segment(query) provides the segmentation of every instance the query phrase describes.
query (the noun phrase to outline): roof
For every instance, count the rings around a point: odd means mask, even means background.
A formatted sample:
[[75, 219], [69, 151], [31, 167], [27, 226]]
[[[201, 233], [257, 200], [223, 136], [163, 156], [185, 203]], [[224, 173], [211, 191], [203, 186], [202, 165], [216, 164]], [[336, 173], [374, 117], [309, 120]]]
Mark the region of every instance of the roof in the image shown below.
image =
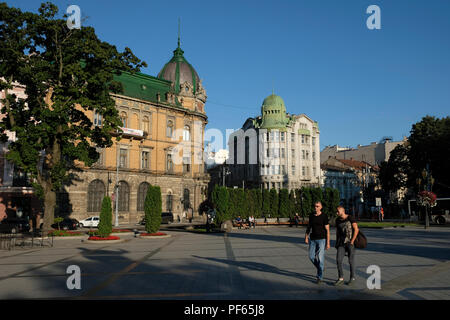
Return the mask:
[[[171, 82], [164, 80], [148, 75], [141, 73], [134, 73], [122, 72], [121, 75], [114, 75], [114, 80], [118, 81], [122, 84], [123, 88], [122, 96], [123, 95], [143, 100], [156, 103], [157, 102], [168, 103], [166, 93], [171, 91]], [[178, 101], [175, 98], [175, 104], [180, 105]], [[158, 102], [158, 93], [160, 99]]]

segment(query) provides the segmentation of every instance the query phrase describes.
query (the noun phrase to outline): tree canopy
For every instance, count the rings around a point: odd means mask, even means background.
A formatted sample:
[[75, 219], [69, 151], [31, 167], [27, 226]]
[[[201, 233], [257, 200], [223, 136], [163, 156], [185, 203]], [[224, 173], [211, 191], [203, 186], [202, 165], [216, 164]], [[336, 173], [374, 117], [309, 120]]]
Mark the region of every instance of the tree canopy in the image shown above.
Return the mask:
[[[4, 90], [6, 96], [3, 100], [2, 114], [7, 114], [0, 123], [0, 133], [4, 142], [7, 140], [6, 131], [15, 133], [15, 140], [10, 143], [7, 158], [31, 177], [36, 191], [44, 200], [44, 229], [48, 230], [53, 220], [57, 192], [65, 184], [69, 184], [77, 161], [89, 166], [99, 159], [97, 147], [104, 148], [112, 145], [112, 133], [119, 130], [120, 121], [114, 101], [109, 94], [121, 92], [121, 84], [113, 80], [113, 75], [124, 71], [135, 72], [147, 64], [136, 57], [128, 47], [120, 53], [115, 46], [99, 40], [93, 27], [83, 26], [79, 29], [68, 29], [66, 19], [58, 18], [58, 7], [48, 2], [39, 7], [39, 13], [24, 12], [0, 2], [0, 90]], [[26, 98], [19, 98], [10, 92], [16, 82], [24, 86]], [[87, 114], [88, 109], [102, 116], [102, 126], [94, 126]]]

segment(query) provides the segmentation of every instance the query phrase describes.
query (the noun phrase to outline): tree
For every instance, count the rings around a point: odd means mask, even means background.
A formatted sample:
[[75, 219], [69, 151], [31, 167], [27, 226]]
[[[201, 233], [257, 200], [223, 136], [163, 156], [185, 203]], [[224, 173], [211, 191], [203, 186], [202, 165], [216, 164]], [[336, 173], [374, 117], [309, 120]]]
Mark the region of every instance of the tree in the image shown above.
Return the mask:
[[254, 189], [251, 191], [253, 191], [255, 203], [255, 217], [257, 218], [261, 217], [262, 213], [262, 193], [260, 189]]
[[277, 190], [274, 188], [273, 187], [270, 191], [270, 216], [275, 218], [278, 217], [279, 217], [279, 199]]
[[296, 206], [295, 190], [293, 189], [292, 189], [289, 194], [289, 206], [288, 210], [289, 210], [288, 216], [291, 217], [295, 216]]
[[[83, 26], [79, 29], [68, 29], [66, 19], [57, 19], [58, 7], [50, 3], [42, 4], [37, 14], [10, 7], [5, 3], [0, 3], [0, 90], [4, 90], [6, 99], [2, 99], [2, 113], [7, 115], [0, 121], [0, 135], [3, 142], [7, 141], [6, 131], [13, 132], [17, 140], [10, 143], [7, 158], [31, 178], [35, 191], [44, 201], [44, 213], [43, 230], [48, 231], [54, 219], [57, 192], [74, 179], [75, 171], [82, 164], [89, 167], [98, 160], [99, 154], [95, 149], [110, 147], [112, 143], [112, 133], [119, 131], [120, 121], [115, 104], [109, 93], [121, 93], [121, 84], [114, 80], [114, 75], [123, 72], [135, 72], [147, 64], [141, 62], [127, 47], [121, 54], [116, 47], [98, 39], [93, 28]], [[26, 98], [18, 98], [10, 92], [15, 82], [25, 86]], [[102, 126], [94, 127], [92, 121], [85, 113], [89, 110], [94, 111], [103, 117]]]
[[263, 189], [262, 196], [262, 212], [265, 217], [267, 217], [270, 215], [271, 211], [271, 204], [270, 191], [267, 189]]
[[162, 203], [161, 190], [159, 186], [154, 186], [150, 185], [148, 188], [147, 193], [144, 204], [144, 208], [145, 216], [146, 221], [145, 228], [148, 233], [156, 233], [159, 229], [161, 224], [162, 218], [161, 213], [162, 215]]
[[290, 211], [290, 204], [289, 193], [288, 189], [281, 189], [279, 193], [279, 217], [285, 218], [289, 217]]
[[98, 232], [101, 238], [102, 237], [107, 237], [111, 234], [112, 230], [112, 213], [111, 198], [107, 196], [105, 196], [102, 201], [102, 205], [100, 215], [100, 220], [98, 226]]
[[223, 222], [227, 220], [231, 219], [231, 215], [229, 212], [229, 201], [230, 203], [229, 193], [227, 188], [222, 186], [216, 185], [212, 193], [212, 201], [215, 207], [216, 211], [216, 220], [219, 225]]
[[303, 187], [301, 188], [302, 200], [302, 206], [301, 213], [304, 218], [309, 216], [310, 213], [314, 212], [313, 204], [314, 206], [311, 190], [312, 189], [307, 187]]

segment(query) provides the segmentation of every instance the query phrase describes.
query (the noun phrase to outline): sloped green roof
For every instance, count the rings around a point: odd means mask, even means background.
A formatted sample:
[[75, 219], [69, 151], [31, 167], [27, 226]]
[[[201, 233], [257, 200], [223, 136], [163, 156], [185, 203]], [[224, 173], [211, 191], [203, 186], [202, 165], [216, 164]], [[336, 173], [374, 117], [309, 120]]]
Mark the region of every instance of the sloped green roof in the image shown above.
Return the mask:
[[[166, 97], [166, 93], [171, 91], [171, 82], [148, 75], [142, 73], [138, 73], [132, 74], [124, 71], [121, 75], [114, 75], [114, 79], [122, 84], [123, 88], [123, 95], [155, 103], [158, 102], [157, 96], [159, 92], [160, 98], [160, 102], [164, 103], [168, 103]], [[178, 107], [181, 104], [175, 99], [175, 103]]]

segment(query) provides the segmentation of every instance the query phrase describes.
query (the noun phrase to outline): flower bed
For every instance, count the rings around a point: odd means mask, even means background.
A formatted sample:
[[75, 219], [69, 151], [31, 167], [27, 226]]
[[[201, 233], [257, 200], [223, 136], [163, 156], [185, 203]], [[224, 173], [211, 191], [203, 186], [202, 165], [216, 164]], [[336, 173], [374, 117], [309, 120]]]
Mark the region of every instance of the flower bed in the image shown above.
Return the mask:
[[87, 239], [90, 240], [96, 241], [113, 240], [120, 240], [120, 238], [116, 236], [101, 237], [99, 236], [91, 236]]
[[167, 236], [167, 234], [160, 232], [156, 232], [158, 233], [140, 233], [140, 236]]
[[52, 230], [54, 231], [50, 231], [48, 235], [50, 236], [59, 237], [64, 237], [77, 236], [81, 236], [85, 234], [81, 232], [68, 231], [62, 230]]

